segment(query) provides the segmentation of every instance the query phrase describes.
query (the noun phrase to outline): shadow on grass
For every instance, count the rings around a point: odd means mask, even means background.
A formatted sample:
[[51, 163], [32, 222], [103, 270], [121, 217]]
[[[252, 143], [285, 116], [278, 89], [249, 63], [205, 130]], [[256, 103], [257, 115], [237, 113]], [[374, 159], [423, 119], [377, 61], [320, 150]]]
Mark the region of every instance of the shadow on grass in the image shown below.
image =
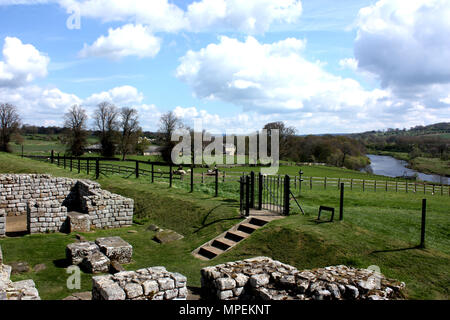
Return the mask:
[[66, 268], [70, 266], [71, 265], [70, 261], [66, 258], [62, 259], [53, 260], [53, 262], [54, 266], [58, 268]]
[[223, 222], [223, 221], [240, 220], [243, 218], [239, 217], [235, 217], [233, 218], [225, 218], [216, 220], [204, 225], [201, 227], [197, 229], [193, 232], [194, 234], [197, 233], [203, 229], [212, 225], [216, 223]]
[[419, 245], [415, 246], [406, 248], [390, 249], [382, 250], [372, 251], [370, 254], [382, 253], [395, 252], [405, 251], [419, 249], [419, 250], [424, 249], [424, 248]]

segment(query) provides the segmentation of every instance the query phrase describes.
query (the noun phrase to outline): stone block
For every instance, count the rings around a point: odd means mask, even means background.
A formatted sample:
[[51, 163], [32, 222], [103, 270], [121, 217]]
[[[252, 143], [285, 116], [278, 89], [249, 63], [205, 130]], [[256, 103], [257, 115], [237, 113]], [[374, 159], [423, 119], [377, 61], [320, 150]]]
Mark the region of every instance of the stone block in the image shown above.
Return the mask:
[[105, 254], [110, 260], [116, 261], [122, 264], [130, 263], [131, 261], [132, 253], [133, 249], [131, 245], [123, 240], [121, 237], [115, 236], [116, 237], [97, 238], [96, 243], [100, 248], [101, 252]]
[[86, 257], [95, 252], [100, 251], [100, 248], [93, 242], [76, 242], [78, 243], [74, 243], [67, 245], [66, 250], [66, 256], [68, 260], [73, 265], [79, 265]]
[[67, 215], [67, 223], [69, 227], [69, 232], [88, 232], [90, 231], [91, 223], [89, 215], [77, 212], [69, 212]]
[[110, 263], [110, 259], [99, 251], [97, 251], [93, 253], [84, 258], [80, 265], [85, 272], [90, 273], [105, 273], [109, 271]]

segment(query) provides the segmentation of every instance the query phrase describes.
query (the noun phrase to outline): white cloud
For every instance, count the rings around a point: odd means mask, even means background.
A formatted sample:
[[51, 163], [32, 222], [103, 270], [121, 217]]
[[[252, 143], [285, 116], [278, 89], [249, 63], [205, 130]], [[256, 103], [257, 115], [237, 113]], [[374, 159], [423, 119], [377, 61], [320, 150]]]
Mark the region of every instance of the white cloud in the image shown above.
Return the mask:
[[287, 112], [336, 111], [351, 112], [371, 106], [380, 99], [388, 97], [388, 92], [380, 90], [365, 91], [356, 80], [332, 75], [324, 70], [320, 63], [310, 62], [301, 55], [306, 41], [291, 38], [270, 44], [262, 44], [252, 37], [248, 37], [244, 42], [226, 37], [220, 37], [219, 44], [212, 44], [196, 52], [190, 51], [182, 58], [176, 73], [177, 77], [191, 86], [197, 97], [202, 98], [212, 98], [242, 106], [247, 110], [256, 110], [260, 112]]
[[383, 87], [392, 87], [400, 91], [405, 87], [417, 87], [435, 84], [445, 84], [450, 83], [450, 43], [447, 38], [450, 33], [450, 6], [448, 0], [416, 0], [412, 1], [392, 0], [381, 0], [374, 5], [361, 9], [358, 15], [357, 26], [357, 37], [355, 41], [355, 57], [358, 61], [359, 68], [377, 75]]
[[104, 101], [110, 102], [119, 106], [130, 106], [142, 103], [143, 98], [143, 94], [137, 90], [137, 88], [127, 85], [119, 87], [116, 87], [112, 89], [98, 93], [93, 94], [84, 100], [84, 104], [89, 106], [96, 105]]
[[40, 52], [31, 44], [23, 44], [20, 39], [13, 37], [6, 37], [4, 41], [3, 52], [3, 61], [0, 61], [0, 87], [6, 86], [15, 87], [21, 86], [31, 82], [36, 78], [47, 76], [47, 69], [50, 59], [44, 54]]
[[128, 24], [116, 29], [108, 29], [108, 35], [99, 37], [93, 44], [89, 46], [86, 43], [80, 53], [80, 57], [91, 57], [89, 56], [106, 57], [115, 60], [128, 56], [136, 56], [140, 58], [149, 57], [153, 57], [157, 55], [160, 49], [161, 39], [155, 36], [150, 32], [149, 28], [142, 25], [136, 25]]
[[126, 1], [118, 0], [59, 0], [60, 5], [66, 9], [77, 7], [83, 17], [99, 19], [105, 22], [120, 21], [146, 25], [154, 32], [175, 32], [183, 30], [187, 31], [200, 32], [215, 30], [231, 30], [250, 34], [263, 33], [269, 30], [270, 26], [277, 23], [293, 23], [297, 22], [302, 12], [301, 0], [202, 0], [189, 4], [186, 11], [167, 0], [130, 0]]
[[346, 59], [341, 59], [339, 62], [339, 66], [344, 69], [349, 69], [353, 71], [356, 71], [358, 68], [358, 62], [356, 59], [352, 58], [344, 58]]

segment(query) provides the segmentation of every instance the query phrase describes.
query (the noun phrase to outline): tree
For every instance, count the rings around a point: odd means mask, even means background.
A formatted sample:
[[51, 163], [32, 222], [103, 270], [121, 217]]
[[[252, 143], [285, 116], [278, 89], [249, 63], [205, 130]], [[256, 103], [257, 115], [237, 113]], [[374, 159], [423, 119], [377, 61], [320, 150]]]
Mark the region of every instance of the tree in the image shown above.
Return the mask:
[[17, 112], [17, 108], [13, 105], [7, 103], [3, 104], [0, 104], [0, 151], [5, 152], [11, 152], [9, 147], [9, 143], [13, 135], [17, 133], [20, 125], [20, 117]]
[[87, 134], [86, 125], [88, 117], [84, 109], [77, 105], [73, 105], [65, 115], [64, 117], [65, 119], [64, 125], [65, 129], [64, 139], [64, 143], [67, 147], [67, 151], [74, 156], [80, 156], [84, 154], [84, 149], [87, 143]]
[[159, 133], [161, 133], [161, 144], [167, 147], [163, 152], [162, 155], [165, 161], [171, 161], [171, 156], [172, 150], [175, 145], [175, 143], [171, 141], [172, 135], [175, 131], [183, 126], [181, 121], [171, 110], [161, 116], [160, 121]]
[[138, 113], [136, 109], [128, 108], [121, 108], [120, 117], [120, 125], [121, 133], [119, 146], [122, 157], [122, 161], [126, 159], [126, 155], [132, 153], [137, 145], [139, 136], [141, 135], [142, 131], [139, 125], [138, 117]]
[[[271, 136], [271, 130], [278, 129], [279, 131], [279, 147], [280, 159], [284, 159], [288, 156], [292, 137], [294, 137], [296, 131], [295, 128], [291, 127], [287, 127], [284, 123], [280, 121], [281, 122], [274, 122], [266, 124], [263, 129], [267, 129], [269, 137]], [[268, 148], [270, 149], [271, 144], [268, 141]]]
[[119, 116], [119, 111], [117, 107], [107, 102], [103, 102], [98, 104], [94, 117], [95, 125], [96, 129], [100, 131], [101, 154], [105, 157], [113, 157], [116, 151], [116, 145], [118, 132], [119, 122], [118, 120]]

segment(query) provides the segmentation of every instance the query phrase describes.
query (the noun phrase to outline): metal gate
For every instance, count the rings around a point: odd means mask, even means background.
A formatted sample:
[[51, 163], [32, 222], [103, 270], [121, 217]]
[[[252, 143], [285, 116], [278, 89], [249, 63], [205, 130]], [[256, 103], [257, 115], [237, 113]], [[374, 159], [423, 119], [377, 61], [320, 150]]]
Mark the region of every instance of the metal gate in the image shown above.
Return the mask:
[[252, 171], [250, 175], [242, 176], [240, 179], [240, 213], [244, 216], [248, 216], [250, 212], [250, 209], [261, 210], [265, 210], [280, 215], [289, 215], [290, 189], [290, 177], [287, 175], [283, 177], [281, 176], [267, 176], [260, 173], [256, 175]]

